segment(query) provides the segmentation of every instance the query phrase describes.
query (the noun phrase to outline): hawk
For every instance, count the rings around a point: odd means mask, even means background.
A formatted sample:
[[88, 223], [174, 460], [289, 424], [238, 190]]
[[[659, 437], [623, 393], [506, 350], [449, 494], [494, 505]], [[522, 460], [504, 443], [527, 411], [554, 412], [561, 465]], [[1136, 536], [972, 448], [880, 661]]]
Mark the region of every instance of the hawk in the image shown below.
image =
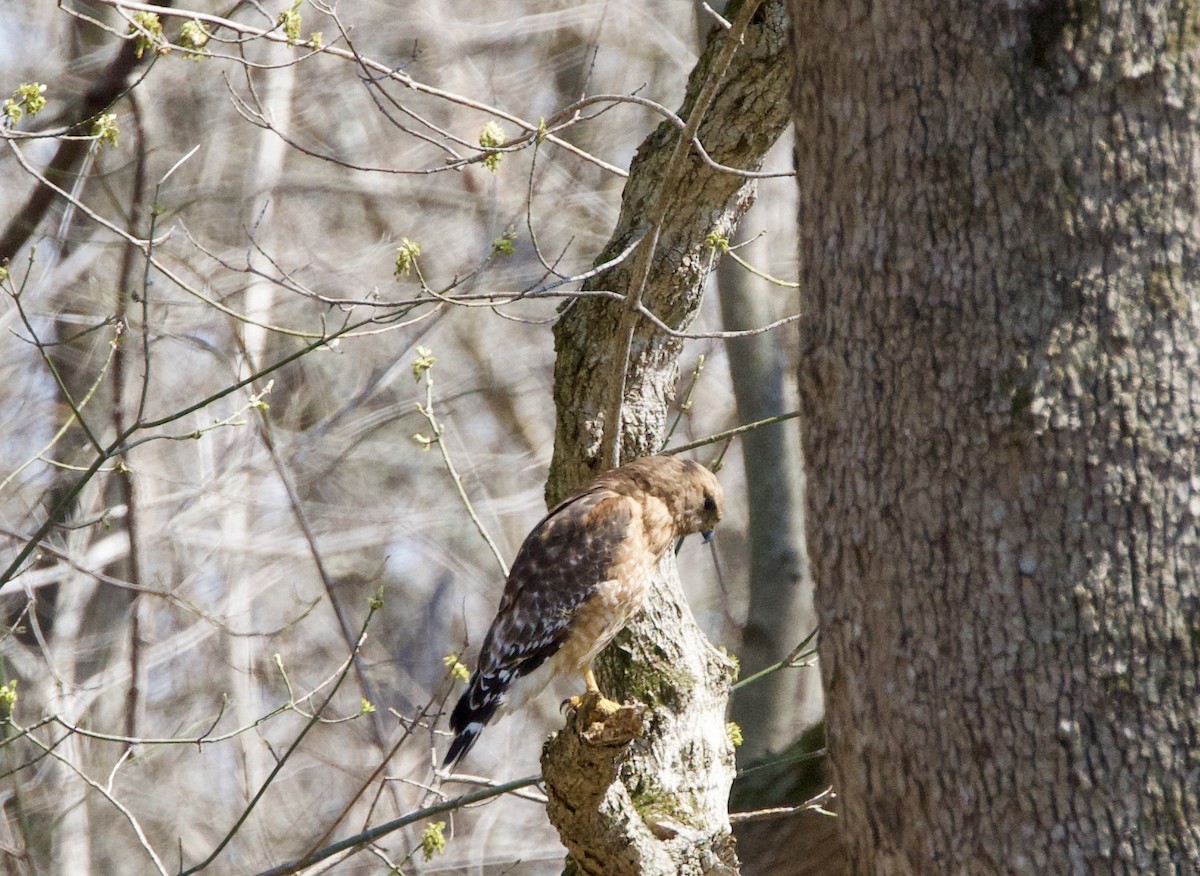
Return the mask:
[[643, 606], [657, 564], [678, 538], [700, 531], [708, 541], [723, 512], [723, 492], [714, 474], [699, 463], [670, 456], [653, 456], [640, 459], [600, 475], [550, 511], [524, 540], [508, 576], [498, 611], [484, 639], [476, 668], [450, 717], [450, 727], [456, 735], [443, 762], [444, 767], [463, 758], [501, 705], [517, 708], [539, 693], [553, 677], [568, 673], [582, 673], [588, 695], [602, 701], [591, 667], [592, 660]]

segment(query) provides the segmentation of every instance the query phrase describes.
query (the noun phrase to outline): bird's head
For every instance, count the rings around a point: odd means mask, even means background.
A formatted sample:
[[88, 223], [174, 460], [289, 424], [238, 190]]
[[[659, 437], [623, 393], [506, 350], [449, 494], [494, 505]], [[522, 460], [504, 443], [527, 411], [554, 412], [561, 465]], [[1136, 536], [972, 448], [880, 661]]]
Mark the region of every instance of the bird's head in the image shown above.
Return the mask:
[[723, 491], [714, 474], [698, 462], [673, 456], [651, 456], [639, 459], [619, 470], [638, 483], [639, 487], [663, 500], [670, 509], [674, 525], [674, 537], [680, 538], [693, 533], [702, 533], [706, 541], [712, 538], [712, 531], [723, 515]]
[[689, 488], [689, 510], [693, 510], [694, 529], [688, 530], [701, 532], [706, 543], [712, 541], [714, 528], [723, 516], [723, 491], [714, 474], [706, 468], [697, 464], [698, 470], [692, 479], [693, 483]]

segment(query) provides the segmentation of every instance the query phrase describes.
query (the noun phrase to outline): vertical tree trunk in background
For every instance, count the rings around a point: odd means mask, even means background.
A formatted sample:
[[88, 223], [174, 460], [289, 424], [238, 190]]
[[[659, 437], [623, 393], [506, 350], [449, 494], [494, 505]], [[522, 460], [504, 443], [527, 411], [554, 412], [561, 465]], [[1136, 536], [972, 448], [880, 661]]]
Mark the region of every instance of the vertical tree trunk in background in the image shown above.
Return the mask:
[[[246, 227], [254, 230], [256, 243], [269, 253], [275, 243], [286, 235], [271, 224], [276, 212], [272, 201], [281, 197], [280, 186], [289, 147], [274, 130], [260, 129], [256, 159], [247, 170], [246, 192], [253, 194], [246, 206], [250, 214], [245, 219]], [[233, 327], [241, 332], [243, 357], [239, 364], [238, 379], [243, 379], [264, 365], [271, 337], [262, 324], [271, 324], [276, 288], [270, 281], [251, 276], [245, 292], [245, 310], [251, 321]], [[232, 710], [238, 722], [251, 721], [264, 710], [261, 681], [256, 670], [262, 645], [255, 637], [231, 637], [227, 640], [230, 689], [234, 692]], [[262, 578], [252, 572], [246, 555], [233, 550], [228, 556], [226, 616], [245, 628], [254, 628], [254, 605], [263, 587]], [[263, 108], [281, 132], [291, 128], [296, 70], [294, 64], [272, 72], [259, 85]], [[264, 782], [273, 766], [259, 740], [242, 736], [242, 759], [246, 792], [252, 795]], [[231, 543], [237, 543], [241, 534], [250, 530], [250, 507], [242, 503], [230, 503], [222, 522]], [[255, 481], [274, 478], [250, 457], [244, 459], [238, 475], [251, 483], [241, 487], [247, 495], [255, 493]], [[253, 261], [259, 270], [269, 270], [260, 254], [253, 254]], [[268, 58], [278, 63], [287, 53], [280, 46]]]
[[809, 299], [802, 331], [802, 390], [809, 501], [809, 547], [816, 577], [830, 749], [849, 851], [858, 873], [1180, 873], [1200, 858], [1200, 735], [1197, 450], [1200, 439], [1200, 347], [1197, 21], [1189, 4], [1128, 4], [883, 2], [852, 7], [794, 0], [802, 284]]
[[[740, 441], [746, 473], [747, 491], [754, 498], [749, 507], [750, 566], [749, 571], [750, 601], [739, 657], [743, 678], [780, 661], [815, 627], [811, 579], [804, 540], [803, 467], [797, 422], [790, 421], [746, 434]], [[741, 726], [745, 741], [738, 754], [747, 762], [769, 751], [780, 751], [796, 738], [803, 726], [820, 718], [821, 709], [819, 679], [814, 668], [783, 670], [736, 691], [733, 702], [733, 719]], [[795, 407], [784, 382], [785, 356], [777, 333], [765, 333], [726, 341], [739, 422], [749, 422], [781, 414]], [[764, 325], [779, 317], [771, 299], [785, 293], [726, 257], [717, 268], [723, 325], [728, 330], [744, 330]], [[765, 263], [761, 247], [751, 243], [739, 253], [755, 265]], [[796, 293], [785, 294], [795, 312]]]
[[[704, 637], [691, 615], [671, 557], [665, 563], [646, 609], [602, 656], [597, 668], [602, 689], [618, 700], [629, 697], [649, 706], [644, 733], [634, 753], [619, 763], [619, 780], [596, 767], [580, 781], [582, 756], [564, 732], [548, 743], [542, 758], [552, 820], [582, 873], [655, 874], [723, 872], [735, 866], [726, 803], [734, 772], [732, 748], [725, 733], [725, 711], [732, 666]], [[608, 464], [600, 445], [605, 407], [626, 368], [622, 459], [627, 460], [659, 451], [670, 397], [674, 393], [682, 342], [641, 318], [627, 364], [621, 330], [626, 304], [594, 296], [575, 301], [555, 326], [557, 430], [547, 493], [550, 504]], [[666, 167], [679, 130], [665, 122], [642, 144], [625, 188], [618, 226], [598, 263], [613, 259], [644, 231], [644, 217], [658, 198], [672, 198], [644, 287], [643, 303], [668, 325], [683, 331], [692, 321], [700, 305], [709, 257], [705, 238], [712, 231], [728, 236], [753, 199], [753, 182], [706, 166], [693, 151], [683, 155], [684, 168]], [[698, 134], [715, 161], [755, 170], [787, 124], [786, 22], [781, 1], [764, 3], [736, 54]], [[680, 115], [686, 120], [724, 42], [715, 35], [693, 71]], [[632, 258], [590, 280], [586, 287], [632, 294], [640, 279], [631, 275]]]

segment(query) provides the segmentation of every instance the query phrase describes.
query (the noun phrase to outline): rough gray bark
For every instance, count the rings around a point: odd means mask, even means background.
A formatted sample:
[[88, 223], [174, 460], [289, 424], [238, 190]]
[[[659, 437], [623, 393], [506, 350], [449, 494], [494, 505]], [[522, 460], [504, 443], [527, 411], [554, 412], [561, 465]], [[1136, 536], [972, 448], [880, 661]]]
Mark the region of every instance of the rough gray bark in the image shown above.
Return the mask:
[[1193, 869], [1200, 856], [1200, 712], [1200, 620], [1197, 452], [1200, 441], [1200, 239], [1198, 30], [1189, 4], [885, 2], [853, 7], [794, 0], [802, 280], [810, 301], [802, 329], [802, 389], [809, 502], [809, 548], [817, 582], [829, 739], [845, 837], [856, 873], [1164, 873]]
[[[781, 661], [815, 626], [811, 578], [804, 536], [804, 477], [798, 423], [790, 421], [746, 434], [740, 441], [748, 492], [754, 499], [749, 506], [749, 609], [738, 654], [743, 678]], [[819, 677], [814, 668], [783, 670], [737, 690], [733, 700], [733, 718], [742, 728], [745, 741], [738, 753], [744, 763], [770, 751], [780, 751], [793, 741], [806, 724], [818, 719], [821, 712]], [[783, 376], [789, 360], [774, 332], [727, 340], [728, 357], [739, 421], [752, 422], [795, 409]], [[723, 259], [717, 271], [723, 324], [727, 330], [743, 330], [767, 324], [777, 317], [770, 300], [782, 291], [728, 259]], [[740, 254], [758, 264], [752, 243]]]
[[[549, 743], [542, 765], [549, 788], [571, 788], [572, 798], [548, 810], [577, 867], [588, 873], [704, 873], [735, 868], [726, 807], [734, 757], [725, 730], [725, 711], [732, 666], [706, 639], [692, 618], [671, 556], [646, 611], [610, 647], [597, 665], [601, 687], [614, 699], [632, 698], [648, 707], [644, 734], [619, 766], [622, 793], [605, 773], [589, 773], [593, 787], [587, 794], [579, 785], [577, 762], [560, 738]], [[713, 230], [728, 237], [753, 198], [753, 185], [743, 178], [712, 169], [689, 151], [682, 156], [683, 166], [666, 167], [678, 130], [665, 123], [644, 142], [633, 164], [616, 230], [599, 263], [613, 258], [643, 231], [644, 217], [653, 213], [658, 198], [671, 198], [644, 287], [642, 302], [667, 324], [681, 330], [691, 323], [700, 304], [708, 259], [705, 237]], [[575, 302], [556, 324], [556, 443], [546, 496], [552, 501], [608, 465], [609, 455], [602, 452], [603, 412], [620, 382], [625, 343], [621, 328], [627, 309], [624, 303], [585, 297]], [[698, 135], [715, 161], [754, 170], [787, 123], [786, 26], [781, 2], [764, 3], [737, 52]], [[638, 322], [626, 371], [621, 458], [630, 459], [659, 450], [669, 401], [674, 389], [682, 343], [643, 318]], [[681, 116], [686, 119], [723, 43], [723, 33], [714, 35], [691, 76]], [[638, 284], [629, 260], [595, 278], [587, 288], [632, 293]], [[555, 813], [590, 806], [601, 817], [583, 821], [560, 818]], [[611, 849], [632, 846], [637, 850], [614, 860]], [[615, 805], [596, 810], [596, 800], [612, 801]]]

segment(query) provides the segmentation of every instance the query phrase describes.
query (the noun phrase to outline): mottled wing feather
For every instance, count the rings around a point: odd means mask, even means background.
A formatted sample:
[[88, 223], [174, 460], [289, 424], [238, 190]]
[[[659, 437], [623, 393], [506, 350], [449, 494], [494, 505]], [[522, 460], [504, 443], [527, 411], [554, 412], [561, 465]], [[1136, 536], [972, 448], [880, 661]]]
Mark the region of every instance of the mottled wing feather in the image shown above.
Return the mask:
[[609, 574], [621, 542], [635, 513], [630, 499], [606, 489], [597, 489], [575, 497], [556, 507], [534, 528], [521, 547], [511, 569], [497, 615], [484, 640], [476, 670], [452, 714], [449, 726], [458, 734], [446, 758], [447, 764], [463, 756], [501, 703], [506, 689], [519, 677], [532, 672], [557, 651], [570, 633], [573, 617]]

